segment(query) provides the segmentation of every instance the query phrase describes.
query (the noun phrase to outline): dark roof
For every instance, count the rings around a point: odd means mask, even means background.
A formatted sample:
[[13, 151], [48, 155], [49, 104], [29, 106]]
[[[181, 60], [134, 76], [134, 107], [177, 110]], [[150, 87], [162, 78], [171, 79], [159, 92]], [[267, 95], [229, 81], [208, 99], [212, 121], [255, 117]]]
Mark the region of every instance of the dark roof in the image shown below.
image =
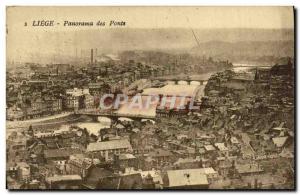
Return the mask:
[[49, 158], [61, 158], [68, 157], [73, 154], [83, 153], [82, 152], [82, 151], [78, 149], [66, 148], [64, 149], [54, 149], [46, 150], [44, 151], [44, 155], [46, 159]]
[[245, 173], [256, 173], [261, 172], [264, 170], [258, 165], [260, 164], [237, 164], [236, 167], [236, 171], [237, 169], [238, 173], [242, 174]]

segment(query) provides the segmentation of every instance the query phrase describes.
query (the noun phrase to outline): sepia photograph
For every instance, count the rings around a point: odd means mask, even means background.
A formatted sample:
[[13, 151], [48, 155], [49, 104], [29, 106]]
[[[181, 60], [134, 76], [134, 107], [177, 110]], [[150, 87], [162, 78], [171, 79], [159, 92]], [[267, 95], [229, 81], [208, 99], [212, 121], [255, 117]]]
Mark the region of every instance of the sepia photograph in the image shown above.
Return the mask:
[[295, 89], [296, 85], [295, 48], [295, 8], [291, 6], [6, 6], [6, 13], [6, 80], [6, 160], [6, 189], [22, 191], [29, 190], [95, 190], [99, 191], [142, 190], [164, 191], [168, 190], [229, 191], [251, 190], [268, 191], [296, 190], [296, 147]]

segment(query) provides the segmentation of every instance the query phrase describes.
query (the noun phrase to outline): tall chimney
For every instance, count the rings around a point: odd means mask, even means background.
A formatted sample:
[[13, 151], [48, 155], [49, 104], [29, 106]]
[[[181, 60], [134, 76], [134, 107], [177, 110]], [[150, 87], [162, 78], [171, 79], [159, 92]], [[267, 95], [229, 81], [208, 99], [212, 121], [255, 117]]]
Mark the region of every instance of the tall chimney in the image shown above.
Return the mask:
[[97, 52], [97, 48], [95, 48], [95, 56], [94, 54], [95, 58], [94, 62], [97, 63], [97, 59], [98, 53]]
[[91, 49], [91, 64], [93, 64], [93, 49]]

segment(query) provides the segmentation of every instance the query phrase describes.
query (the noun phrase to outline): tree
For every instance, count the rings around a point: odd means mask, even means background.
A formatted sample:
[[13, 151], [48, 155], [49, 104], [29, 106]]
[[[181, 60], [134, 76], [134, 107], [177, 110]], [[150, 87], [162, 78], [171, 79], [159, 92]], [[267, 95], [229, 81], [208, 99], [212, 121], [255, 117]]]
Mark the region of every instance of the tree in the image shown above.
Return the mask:
[[33, 136], [34, 132], [33, 131], [32, 125], [30, 125], [28, 129], [28, 135]]

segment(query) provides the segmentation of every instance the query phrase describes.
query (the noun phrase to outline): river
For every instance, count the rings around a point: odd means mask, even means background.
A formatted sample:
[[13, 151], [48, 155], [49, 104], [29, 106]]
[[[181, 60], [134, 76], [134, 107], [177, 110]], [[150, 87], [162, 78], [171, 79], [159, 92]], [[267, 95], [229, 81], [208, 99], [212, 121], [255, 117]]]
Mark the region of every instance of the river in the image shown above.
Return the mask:
[[252, 64], [238, 63], [234, 63], [233, 66], [232, 70], [237, 73], [242, 72], [251, 72], [251, 70], [255, 69], [257, 67], [264, 67], [262, 68], [272, 67], [268, 65], [258, 65]]

